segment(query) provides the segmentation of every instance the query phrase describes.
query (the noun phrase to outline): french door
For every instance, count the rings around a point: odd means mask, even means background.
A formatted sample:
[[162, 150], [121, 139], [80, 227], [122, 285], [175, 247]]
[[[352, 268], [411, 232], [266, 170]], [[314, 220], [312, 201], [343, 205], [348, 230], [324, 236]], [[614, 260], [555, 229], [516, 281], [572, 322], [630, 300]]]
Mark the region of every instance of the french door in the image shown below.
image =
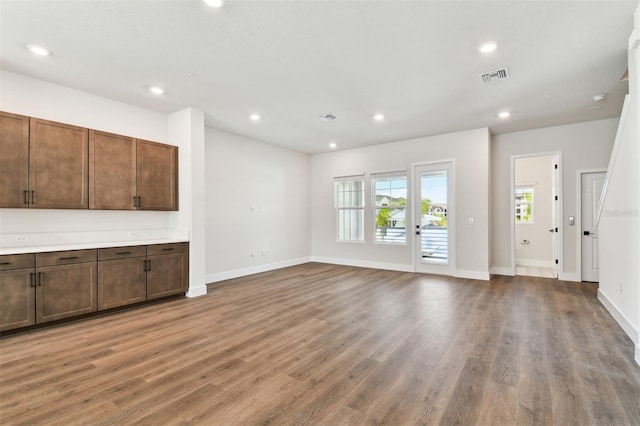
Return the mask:
[[416, 272], [429, 273], [445, 275], [453, 275], [454, 267], [454, 255], [455, 251], [453, 205], [454, 198], [453, 175], [453, 162], [444, 162], [415, 166], [414, 171], [414, 221], [416, 268]]

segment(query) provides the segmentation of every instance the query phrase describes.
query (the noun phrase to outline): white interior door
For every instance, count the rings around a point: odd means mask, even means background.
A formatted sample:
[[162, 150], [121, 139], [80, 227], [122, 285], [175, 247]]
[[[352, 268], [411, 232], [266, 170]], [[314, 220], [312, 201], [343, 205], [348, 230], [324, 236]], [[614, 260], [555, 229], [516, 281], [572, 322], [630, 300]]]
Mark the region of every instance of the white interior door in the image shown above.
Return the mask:
[[414, 220], [416, 272], [429, 273], [445, 275], [453, 275], [455, 247], [453, 233], [454, 228], [453, 205], [454, 196], [453, 191], [452, 173], [453, 167], [451, 162], [416, 166], [414, 170]]
[[598, 231], [595, 222], [596, 214], [606, 174], [606, 172], [582, 173], [581, 184], [581, 218], [582, 230], [581, 245], [582, 281], [599, 282], [599, 250]]

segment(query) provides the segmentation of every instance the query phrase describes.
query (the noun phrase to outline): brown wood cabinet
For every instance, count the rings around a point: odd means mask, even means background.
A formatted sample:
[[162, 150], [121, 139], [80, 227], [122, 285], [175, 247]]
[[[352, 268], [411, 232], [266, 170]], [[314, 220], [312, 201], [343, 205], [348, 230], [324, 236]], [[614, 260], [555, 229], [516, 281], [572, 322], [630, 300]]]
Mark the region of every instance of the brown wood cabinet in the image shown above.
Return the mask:
[[34, 267], [35, 263], [33, 254], [23, 254], [19, 255], [14, 255], [0, 256], [0, 331], [4, 331], [32, 325], [36, 323], [35, 314], [35, 272]]
[[4, 112], [0, 112], [0, 208], [15, 208], [28, 207], [29, 199], [28, 187], [29, 147], [29, 117]]
[[41, 253], [36, 254], [36, 323], [42, 323], [93, 312], [97, 311], [97, 250], [82, 250], [76, 251]]
[[188, 243], [164, 244], [121, 247], [9, 255], [0, 256], [0, 332], [6, 331], [146, 301], [185, 293], [188, 286], [189, 263]]
[[88, 199], [88, 129], [35, 118], [31, 118], [29, 135], [30, 143], [29, 166], [29, 207], [54, 209], [85, 209], [89, 208]]
[[4, 112], [0, 112], [0, 208], [20, 208], [130, 210], [178, 210], [178, 147], [84, 128], [61, 123]]
[[174, 146], [141, 140], [137, 140], [137, 208], [144, 210], [178, 210], [178, 149]]
[[94, 209], [109, 209], [130, 210], [135, 209], [137, 189], [136, 178], [136, 139], [99, 131], [89, 130], [89, 208]]
[[146, 246], [134, 246], [132, 247], [124, 247], [100, 249], [98, 253], [98, 309], [102, 310], [145, 301], [146, 297], [146, 262], [147, 250]]
[[169, 244], [149, 246], [148, 251], [147, 274], [147, 300], [183, 293], [186, 291], [188, 284], [188, 250], [186, 242], [185, 243]]

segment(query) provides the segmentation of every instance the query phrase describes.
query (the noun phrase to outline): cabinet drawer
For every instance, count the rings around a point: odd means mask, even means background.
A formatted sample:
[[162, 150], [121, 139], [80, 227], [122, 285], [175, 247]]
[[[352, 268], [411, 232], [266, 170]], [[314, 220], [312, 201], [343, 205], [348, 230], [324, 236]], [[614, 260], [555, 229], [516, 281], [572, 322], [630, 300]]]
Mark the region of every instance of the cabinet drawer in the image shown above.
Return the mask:
[[97, 250], [75, 250], [73, 251], [64, 251], [40, 253], [36, 254], [36, 261], [37, 267], [61, 265], [80, 263], [91, 262], [97, 261]]
[[187, 248], [187, 243], [173, 243], [169, 244], [165, 244], [153, 245], [147, 246], [147, 254], [150, 256], [155, 255], [177, 253], [182, 253], [186, 252]]
[[106, 248], [98, 250], [98, 260], [102, 261], [105, 260], [111, 260], [123, 258], [146, 257], [147, 253], [147, 246], [128, 246], [126, 247]]
[[15, 255], [6, 255], [0, 256], [0, 271], [20, 269], [33, 268], [35, 265], [35, 258], [34, 254], [17, 254]]

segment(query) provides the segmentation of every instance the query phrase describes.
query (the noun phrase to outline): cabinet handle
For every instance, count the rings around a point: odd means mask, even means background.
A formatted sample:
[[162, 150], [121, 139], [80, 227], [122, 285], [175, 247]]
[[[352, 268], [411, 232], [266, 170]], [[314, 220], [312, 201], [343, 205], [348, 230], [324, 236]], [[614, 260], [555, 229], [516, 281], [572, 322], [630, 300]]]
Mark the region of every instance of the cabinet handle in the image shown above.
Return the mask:
[[29, 192], [28, 190], [24, 190], [23, 192], [24, 198], [24, 204], [29, 204]]
[[117, 252], [116, 255], [122, 255], [131, 254], [131, 252], [129, 251], [125, 251], [127, 252]]
[[35, 273], [31, 272], [33, 273], [30, 273], [30, 287], [35, 287]]
[[147, 269], [148, 267], [147, 271], [151, 271], [151, 261], [150, 259], [146, 262], [148, 262], [147, 265]]
[[139, 207], [138, 198], [137, 196], [133, 196], [133, 207]]
[[163, 248], [162, 251], [170, 251], [174, 250], [174, 248]]
[[0, 262], [0, 265], [9, 265], [12, 263], [10, 262]]
[[138, 200], [137, 207], [141, 207], [141, 196], [138, 196], [137, 199]]
[[35, 191], [32, 190], [31, 193], [31, 204], [35, 204]]
[[143, 269], [146, 273], [147, 269], [147, 260], [145, 260], [143, 261], [144, 265], [144, 269]]
[[38, 280], [37, 278], [38, 283], [37, 285], [41, 287], [43, 284], [43, 274], [42, 272], [38, 272]]
[[76, 256], [70, 256], [72, 257], [60, 257], [59, 260], [71, 260], [79, 258]]

